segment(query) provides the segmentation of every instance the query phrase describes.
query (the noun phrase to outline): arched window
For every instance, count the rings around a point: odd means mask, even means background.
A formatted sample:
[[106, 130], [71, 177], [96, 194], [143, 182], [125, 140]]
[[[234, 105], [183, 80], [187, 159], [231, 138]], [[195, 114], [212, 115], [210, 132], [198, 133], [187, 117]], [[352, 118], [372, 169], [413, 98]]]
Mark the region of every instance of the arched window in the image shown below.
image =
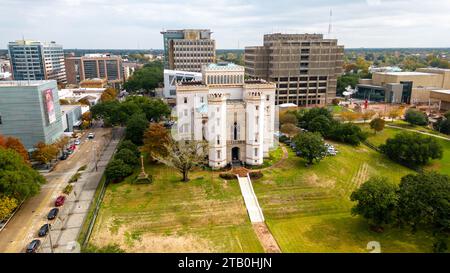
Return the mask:
[[233, 131], [233, 140], [236, 140], [234, 141], [238, 140], [238, 127], [237, 122], [234, 122]]

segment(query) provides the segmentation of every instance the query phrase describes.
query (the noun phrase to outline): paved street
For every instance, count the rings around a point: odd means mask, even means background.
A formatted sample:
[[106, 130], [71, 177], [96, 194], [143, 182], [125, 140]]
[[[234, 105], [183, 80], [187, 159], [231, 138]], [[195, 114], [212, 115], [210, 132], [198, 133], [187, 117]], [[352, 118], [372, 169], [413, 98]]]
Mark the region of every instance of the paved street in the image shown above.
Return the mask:
[[[54, 201], [61, 193], [72, 175], [76, 173], [81, 166], [85, 165], [89, 166], [84, 172], [81, 179], [74, 184], [74, 192], [79, 193], [85, 189], [91, 189], [93, 192], [98, 182], [91, 185], [89, 182], [97, 175], [95, 171], [95, 158], [99, 159], [99, 154], [112, 136], [111, 129], [101, 128], [96, 128], [89, 131], [95, 133], [95, 138], [92, 140], [86, 140], [86, 134], [81, 138], [82, 143], [78, 147], [75, 153], [70, 156], [67, 160], [59, 162], [53, 171], [44, 175], [47, 181], [46, 185], [43, 185], [39, 194], [27, 200], [2, 232], [0, 232], [0, 253], [11, 252], [23, 252], [30, 241], [37, 237], [37, 233], [40, 227], [47, 222], [46, 216], [49, 211], [54, 205]], [[57, 229], [58, 225], [62, 225], [70, 227], [72, 222], [79, 222], [83, 220], [76, 218], [77, 210], [82, 210], [87, 204], [92, 196], [87, 192], [80, 193], [77, 204], [71, 200], [75, 199], [74, 193], [70, 195], [65, 204], [61, 209], [58, 219], [54, 220], [53, 226], [55, 230], [52, 239], [55, 235], [54, 243], [64, 239], [57, 237]], [[105, 165], [104, 159], [106, 155], [100, 157], [99, 166]], [[48, 235], [43, 241], [42, 249], [44, 250], [48, 239]], [[68, 217], [71, 210], [74, 210], [74, 217]]]

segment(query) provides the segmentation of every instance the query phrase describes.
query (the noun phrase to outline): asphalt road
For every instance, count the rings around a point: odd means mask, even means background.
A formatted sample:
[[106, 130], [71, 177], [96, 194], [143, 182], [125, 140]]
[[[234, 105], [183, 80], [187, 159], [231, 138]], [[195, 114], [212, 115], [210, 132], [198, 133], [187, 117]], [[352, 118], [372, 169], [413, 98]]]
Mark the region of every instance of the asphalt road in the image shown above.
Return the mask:
[[[40, 227], [47, 222], [47, 215], [51, 208], [53, 208], [55, 199], [62, 193], [63, 188], [67, 185], [70, 178], [82, 166], [94, 162], [95, 158], [99, 156], [94, 153], [100, 150], [111, 133], [111, 129], [101, 128], [94, 128], [85, 133], [81, 139], [81, 143], [73, 154], [68, 159], [59, 162], [51, 173], [43, 174], [47, 181], [46, 185], [43, 185], [39, 194], [26, 200], [20, 209], [11, 220], [2, 232], [0, 232], [0, 253], [11, 253], [24, 252], [27, 244], [35, 238], [38, 238], [37, 234]], [[95, 136], [94, 140], [87, 140], [86, 137], [88, 132], [94, 132]]]

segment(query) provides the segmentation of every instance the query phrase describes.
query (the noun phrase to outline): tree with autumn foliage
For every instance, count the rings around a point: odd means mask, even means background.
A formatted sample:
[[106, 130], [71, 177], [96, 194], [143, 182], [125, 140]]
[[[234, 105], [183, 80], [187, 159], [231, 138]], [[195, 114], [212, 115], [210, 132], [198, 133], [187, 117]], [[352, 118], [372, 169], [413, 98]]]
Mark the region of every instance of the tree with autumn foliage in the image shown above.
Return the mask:
[[7, 149], [11, 149], [15, 151], [22, 156], [25, 161], [28, 161], [29, 159], [29, 155], [27, 151], [22, 143], [18, 138], [10, 137], [5, 138], [4, 136], [0, 135], [0, 147], [6, 148]]
[[7, 219], [18, 205], [18, 201], [15, 198], [6, 196], [2, 196], [1, 198], [0, 196], [0, 220]]
[[151, 123], [148, 127], [144, 134], [144, 142], [143, 151], [147, 153], [149, 161], [155, 161], [155, 156], [160, 156], [165, 157], [168, 152], [166, 146], [170, 141], [171, 139], [169, 132], [162, 124], [158, 123]]
[[102, 94], [100, 98], [101, 101], [103, 102], [115, 100], [118, 94], [117, 90], [113, 88], [107, 88]]
[[32, 158], [40, 163], [45, 164], [47, 164], [57, 157], [58, 151], [58, 147], [55, 145], [50, 145], [44, 143], [44, 142], [40, 142], [35, 145], [35, 150], [32, 154]]

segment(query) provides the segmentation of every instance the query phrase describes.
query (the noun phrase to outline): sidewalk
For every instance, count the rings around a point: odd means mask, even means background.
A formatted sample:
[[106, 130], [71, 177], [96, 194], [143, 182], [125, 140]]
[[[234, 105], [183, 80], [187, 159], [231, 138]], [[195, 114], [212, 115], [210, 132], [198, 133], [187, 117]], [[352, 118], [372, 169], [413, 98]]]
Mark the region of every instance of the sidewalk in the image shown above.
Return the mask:
[[72, 252], [80, 252], [79, 247], [72, 248], [77, 245], [76, 242], [94, 197], [97, 188], [100, 182], [107, 164], [113, 156], [117, 146], [120, 141], [123, 134], [123, 128], [118, 128], [112, 138], [103, 151], [97, 163], [97, 171], [95, 166], [95, 162], [90, 162], [87, 169], [83, 172], [81, 178], [74, 184], [74, 188], [71, 194], [66, 200], [65, 204], [61, 210], [58, 219], [54, 222], [49, 236], [48, 235], [40, 248], [40, 252], [47, 253], [51, 252], [50, 245], [50, 235], [53, 248], [53, 252], [57, 253]]

